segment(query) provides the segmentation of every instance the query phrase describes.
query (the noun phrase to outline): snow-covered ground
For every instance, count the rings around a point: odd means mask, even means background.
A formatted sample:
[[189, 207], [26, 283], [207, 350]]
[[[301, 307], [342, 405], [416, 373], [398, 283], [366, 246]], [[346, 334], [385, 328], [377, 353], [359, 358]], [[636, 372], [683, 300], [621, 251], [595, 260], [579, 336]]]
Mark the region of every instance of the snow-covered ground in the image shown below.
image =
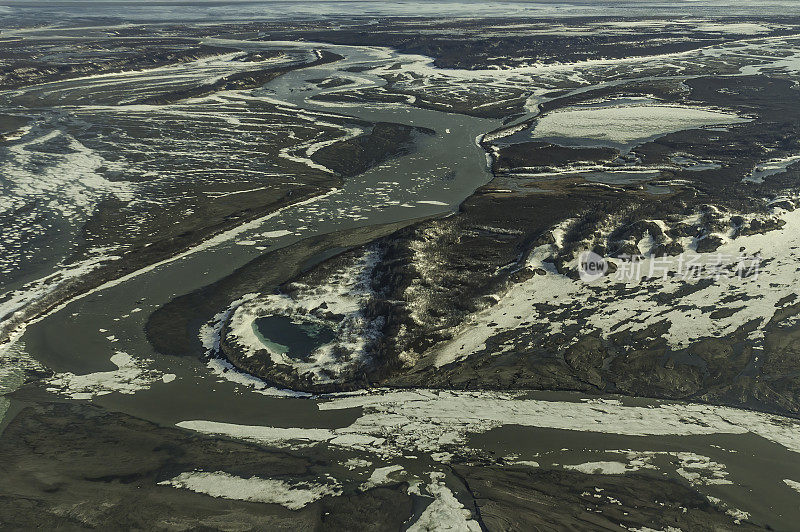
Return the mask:
[[481, 530], [480, 524], [472, 518], [471, 512], [458, 501], [444, 482], [444, 474], [433, 471], [430, 475], [430, 481], [425, 488], [426, 492], [434, 498], [415, 522], [408, 528], [408, 532], [423, 532], [445, 530], [457, 532], [477, 532]]
[[[383, 324], [380, 318], [370, 319], [364, 315], [364, 306], [373, 293], [369, 285], [370, 275], [382, 253], [377, 249], [371, 248], [351, 263], [337, 271], [323, 284], [316, 286], [293, 284], [288, 293], [251, 297], [235, 308], [230, 318], [227, 340], [241, 348], [246, 356], [251, 356], [264, 349], [276, 364], [284, 364], [296, 368], [301, 375], [311, 374], [316, 382], [328, 382], [347, 372], [351, 372], [364, 364], [369, 343], [377, 337]], [[272, 344], [263, 340], [256, 331], [254, 322], [258, 317], [283, 316], [306, 323], [334, 328], [335, 340], [315, 348], [312, 352], [301, 358], [293, 358], [286, 353], [275, 349]]]
[[[562, 402], [537, 400], [515, 393], [432, 392], [425, 389], [324, 397], [318, 403], [321, 412], [353, 410], [358, 416], [350, 425], [336, 428], [249, 426], [201, 420], [182, 421], [178, 426], [204, 433], [225, 435], [277, 446], [296, 447], [327, 445], [391, 460], [416, 452], [427, 453], [444, 463], [455, 452], [469, 451], [468, 436], [511, 425], [636, 436], [663, 435], [752, 434], [799, 453], [799, 423], [785, 418], [721, 407], [664, 403], [645, 406], [631, 406], [611, 401]], [[738, 252], [739, 245], [773, 260], [757, 279], [732, 279], [728, 284], [702, 289], [681, 302], [697, 306], [727, 290], [742, 298], [759, 296], [730, 317], [712, 321], [698, 312], [678, 315], [666, 307], [650, 310], [646, 315], [670, 320], [669, 341], [676, 347], [709, 331], [726, 335], [736, 323], [753, 316], [764, 318], [780, 297], [791, 294], [796, 283], [796, 253], [786, 251], [798, 243], [800, 216], [796, 213], [780, 212], [787, 223], [781, 230], [727, 241], [720, 252]], [[372, 262], [367, 255], [352, 269], [344, 269], [336, 283], [319, 287], [300, 287], [296, 293], [242, 301], [228, 309], [234, 315], [234, 332], [247, 348], [256, 349], [264, 346], [252, 331], [252, 319], [270, 312], [290, 314], [314, 311], [322, 302], [349, 317], [355, 336], [345, 335], [353, 357], [343, 363], [357, 362], [371, 325], [360, 322], [360, 310], [367, 295], [358, 279]], [[643, 69], [664, 64], [678, 72], [692, 71], [706, 52], [669, 55], [651, 60], [601, 61], [577, 67], [573, 65], [537, 66], [512, 72], [436, 72], [427, 57], [410, 63], [406, 71], [425, 74], [421, 86], [430, 83], [446, 93], [467, 80], [482, 79], [497, 85], [493, 98], [505, 87], [534, 86], [534, 92], [566, 85], [573, 86], [589, 83], [577, 69], [598, 69], [587, 79], [623, 64]], [[547, 273], [511, 289], [498, 304], [469, 323], [475, 332], [455, 339], [477, 350], [496, 330], [514, 328], [515, 311], [525, 307], [529, 320], [532, 303], [551, 302], [555, 294], [567, 305], [578, 300], [584, 304], [604, 285], [589, 287], [546, 268]], [[295, 484], [275, 479], [236, 477], [225, 472], [184, 472], [164, 484], [221, 497], [275, 503], [299, 508], [337, 490], [322, 484]], [[158, 381], [169, 382], [173, 376], [148, 369], [147, 362], [119, 352], [111, 360], [119, 369], [86, 375], [58, 374], [49, 383], [53, 390], [79, 400], [113, 392], [131, 393]], [[477, 524], [438, 475], [432, 475], [424, 490], [435, 499], [412, 528], [424, 530], [446, 522], [454, 529], [476, 530]], [[709, 458], [695, 453], [662, 453], [657, 456], [673, 461], [688, 481], [703, 485], [728, 482], [725, 466]], [[598, 302], [589, 325], [606, 331], [624, 320], [642, 315], [647, 290], [643, 287], [626, 308], [608, 298]], [[621, 474], [650, 466], [656, 455], [619, 453], [618, 460], [566, 464], [581, 470]], [[626, 117], [642, 121], [642, 134], [665, 126], [685, 128], [672, 110], [652, 105], [647, 114]], [[333, 360], [324, 349], [309, 363], [275, 357], [312, 373], [322, 368], [335, 372], [342, 368], [342, 360]], [[376, 486], [402, 474], [396, 464], [365, 471], [364, 481]], [[227, 314], [219, 316], [203, 331], [206, 349], [218, 348], [220, 326]], [[215, 370], [248, 383], [253, 381], [214, 359]], [[544, 267], [543, 259], [557, 250], [544, 248], [532, 256], [530, 267]], [[693, 109], [704, 114], [696, 120], [734, 120], [729, 114]], [[266, 219], [211, 240], [209, 246], [234, 237]], [[301, 160], [322, 143], [318, 142], [296, 145]], [[292, 233], [288, 229], [271, 228], [261, 236], [275, 238]], [[622, 120], [604, 134], [623, 139]], [[446, 352], [439, 363], [446, 363], [466, 355]], [[641, 328], [652, 322], [646, 320], [629, 320], [629, 328]], [[758, 28], [720, 28], [719, 31], [761, 32]], [[663, 279], [661, 289], [668, 293], [679, 284]], [[555, 229], [556, 246], [563, 243], [564, 228]], [[376, 197], [390, 198], [392, 187], [377, 191]], [[239, 115], [227, 117], [227, 124], [235, 128]], [[417, 200], [421, 204], [445, 205], [434, 200]], [[319, 126], [320, 114], [306, 122]], [[321, 215], [318, 210], [308, 209], [309, 216]], [[787, 479], [786, 484], [796, 490], [796, 482]], [[487, 326], [495, 320], [500, 329]]]
[[763, 183], [764, 178], [784, 172], [790, 166], [800, 161], [800, 155], [795, 155], [787, 157], [774, 159], [761, 162], [754, 168], [752, 172], [742, 179], [746, 182]]
[[[558, 251], [560, 227], [552, 229], [556, 245], [546, 244], [534, 249], [528, 260], [528, 267], [545, 273], [513, 286], [499, 297], [497, 304], [477, 313], [468, 319], [451, 341], [437, 349], [436, 364], [440, 366], [462, 359], [485, 347], [487, 339], [504, 331], [518, 329], [531, 321], [546, 323], [552, 333], [560, 331], [564, 324], [585, 320], [582, 335], [597, 331], [603, 336], [620, 331], [639, 331], [661, 321], [670, 325], [663, 336], [671, 347], [682, 348], [702, 338], [726, 336], [753, 319], [760, 325], [749, 336], [757, 344], [763, 337], [763, 329], [780, 306], [778, 302], [788, 296], [796, 295], [800, 276], [797, 267], [800, 256], [800, 210], [786, 211], [776, 207], [775, 215], [786, 224], [769, 232], [731, 238], [732, 234], [718, 234], [724, 243], [713, 253], [698, 253], [693, 237], [685, 237], [680, 241], [686, 251], [681, 257], [659, 257], [648, 255], [653, 243], [646, 238], [636, 244], [646, 257], [634, 265], [610, 258], [606, 260], [618, 265], [617, 272], [590, 284], [557, 272], [550, 261]], [[690, 264], [703, 267], [705, 273], [690, 276]], [[715, 310], [729, 310], [731, 315], [712, 314], [708, 307], [712, 302]], [[738, 275], [735, 269], [740, 265], [752, 271], [752, 275]], [[653, 299], [653, 293], [675, 296], [669, 301]], [[628, 289], [624, 297], [618, 297], [616, 290], [622, 284]], [[715, 281], [706, 287], [701, 284], [709, 278]], [[577, 255], [569, 267], [577, 269]], [[560, 316], [557, 320], [548, 318], [551, 312]], [[588, 317], [578, 318], [589, 310]]]

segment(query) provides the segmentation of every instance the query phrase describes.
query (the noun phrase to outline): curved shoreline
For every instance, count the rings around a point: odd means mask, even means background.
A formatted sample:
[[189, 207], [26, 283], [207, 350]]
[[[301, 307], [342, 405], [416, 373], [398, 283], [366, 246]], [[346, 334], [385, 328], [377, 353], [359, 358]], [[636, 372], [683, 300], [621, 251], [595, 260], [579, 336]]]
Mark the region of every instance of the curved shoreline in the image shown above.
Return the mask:
[[[95, 293], [137, 277], [159, 267], [215, 246], [257, 226], [288, 208], [311, 203], [337, 191], [337, 188], [330, 188], [304, 198], [296, 198], [295, 201], [268, 207], [268, 214], [256, 214], [250, 219], [228, 228], [222, 228], [215, 232], [211, 232], [205, 240], [176, 249], [173, 254], [117, 276], [113, 275], [103, 276], [93, 272], [76, 280], [77, 288], [67, 286], [58, 288], [37, 302], [26, 306], [12, 315], [15, 319], [3, 321], [0, 330], [0, 349], [6, 349], [22, 336], [28, 326], [62, 309], [73, 302], [78, 301]], [[24, 315], [17, 317], [24, 310]]]

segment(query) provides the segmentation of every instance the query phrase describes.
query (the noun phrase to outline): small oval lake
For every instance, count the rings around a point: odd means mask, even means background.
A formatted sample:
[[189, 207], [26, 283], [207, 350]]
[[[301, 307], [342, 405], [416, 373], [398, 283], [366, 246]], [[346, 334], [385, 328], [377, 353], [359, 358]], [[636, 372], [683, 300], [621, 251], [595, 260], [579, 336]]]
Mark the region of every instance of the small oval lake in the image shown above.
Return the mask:
[[283, 354], [289, 357], [301, 360], [307, 360], [316, 349], [335, 340], [335, 335], [333, 329], [323, 324], [310, 322], [299, 322], [285, 316], [272, 315], [255, 319], [253, 323], [253, 330], [264, 345], [272, 352]]

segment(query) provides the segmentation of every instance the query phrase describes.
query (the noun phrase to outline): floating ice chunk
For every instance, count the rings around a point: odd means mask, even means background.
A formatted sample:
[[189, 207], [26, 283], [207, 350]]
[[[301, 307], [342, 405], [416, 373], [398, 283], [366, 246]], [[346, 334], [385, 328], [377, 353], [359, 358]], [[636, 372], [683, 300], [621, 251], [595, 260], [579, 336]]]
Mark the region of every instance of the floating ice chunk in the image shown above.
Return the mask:
[[455, 497], [452, 492], [445, 484], [442, 479], [443, 473], [431, 473], [431, 483], [427, 485], [426, 489], [429, 494], [434, 497], [434, 500], [408, 529], [409, 532], [435, 531], [443, 530], [463, 532], [477, 532], [481, 530], [480, 525], [471, 517], [471, 512], [462, 505]]
[[614, 461], [599, 461], [597, 462], [590, 462], [574, 465], [564, 465], [564, 468], [577, 471], [588, 474], [607, 474], [616, 475], [623, 474], [631, 470], [626, 463]]
[[510, 462], [514, 465], [525, 466], [529, 467], [536, 468], [540, 467], [540, 464], [538, 462], [529, 460], [517, 460]]
[[292, 234], [292, 231], [286, 230], [273, 230], [275, 231], [270, 231], [262, 233], [260, 235], [266, 238], [276, 238]]
[[795, 481], [790, 479], [783, 479], [783, 482], [788, 486], [799, 493], [800, 493], [800, 482]]
[[137, 359], [122, 351], [117, 351], [110, 359], [118, 368], [117, 370], [79, 375], [72, 373], [58, 373], [46, 381], [49, 386], [46, 390], [78, 399], [90, 399], [96, 396], [109, 394], [113, 392], [125, 394], [132, 394], [140, 390], [147, 389], [154, 382], [164, 377], [160, 372], [145, 368], [148, 361]]
[[361, 485], [361, 489], [364, 490], [377, 486], [386, 484], [392, 481], [390, 477], [393, 473], [403, 471], [403, 467], [399, 465], [391, 465], [388, 466], [377, 468], [373, 471], [369, 479]]
[[351, 458], [342, 464], [350, 470], [366, 468], [372, 465], [370, 461], [358, 458]]
[[209, 495], [213, 497], [254, 502], [278, 504], [292, 510], [297, 510], [327, 495], [337, 495], [342, 492], [338, 487], [308, 482], [291, 483], [281, 480], [256, 477], [244, 478], [229, 474], [222, 471], [210, 472], [193, 471], [183, 473], [169, 480], [160, 482], [159, 485], [171, 486]]

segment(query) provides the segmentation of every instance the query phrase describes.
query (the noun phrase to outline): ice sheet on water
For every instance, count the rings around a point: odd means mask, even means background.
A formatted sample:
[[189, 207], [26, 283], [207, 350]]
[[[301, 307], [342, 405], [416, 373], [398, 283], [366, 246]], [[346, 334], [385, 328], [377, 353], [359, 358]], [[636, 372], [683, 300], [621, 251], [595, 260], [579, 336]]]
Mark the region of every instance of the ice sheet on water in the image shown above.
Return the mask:
[[590, 107], [571, 107], [549, 113], [541, 117], [537, 122], [531, 134], [533, 139], [553, 139], [557, 138], [574, 139], [580, 143], [617, 146], [638, 143], [646, 139], [678, 131], [704, 126], [739, 123], [747, 120], [732, 113], [696, 107], [660, 104], [616, 105], [611, 100], [606, 106]]
[[117, 366], [116, 370], [79, 375], [69, 372], [56, 374], [46, 381], [49, 391], [70, 397], [74, 399], [90, 399], [96, 396], [114, 393], [133, 394], [138, 391], [147, 389], [152, 384], [158, 381], [167, 382], [172, 380], [172, 374], [165, 375], [158, 371], [147, 368], [148, 361], [135, 358], [124, 352], [118, 351], [110, 358], [111, 362]]
[[[735, 408], [696, 404], [663, 403], [647, 406], [630, 406], [613, 401], [573, 402], [530, 399], [519, 393], [470, 392], [417, 390], [397, 391], [379, 390], [364, 394], [333, 397], [317, 402], [319, 410], [339, 410], [360, 408], [361, 415], [349, 426], [331, 429], [288, 428], [264, 426], [248, 426], [200, 420], [179, 422], [178, 426], [205, 433], [223, 435], [274, 445], [293, 446], [327, 444], [373, 454], [385, 458], [401, 457], [413, 452], [435, 453], [449, 450], [469, 448], [468, 435], [483, 433], [498, 427], [510, 425], [636, 436], [735, 434], [755, 434], [784, 447], [790, 451], [800, 454], [800, 443], [796, 438], [800, 425], [796, 420]], [[704, 462], [687, 455], [685, 469], [696, 469]]]
[[256, 477], [244, 478], [221, 471], [212, 472], [193, 471], [182, 473], [169, 480], [159, 482], [160, 485], [171, 486], [209, 495], [213, 497], [262, 503], [278, 504], [292, 510], [297, 510], [327, 495], [336, 495], [340, 493], [340, 489], [335, 486], [309, 482], [297, 482], [291, 483], [283, 480]]

